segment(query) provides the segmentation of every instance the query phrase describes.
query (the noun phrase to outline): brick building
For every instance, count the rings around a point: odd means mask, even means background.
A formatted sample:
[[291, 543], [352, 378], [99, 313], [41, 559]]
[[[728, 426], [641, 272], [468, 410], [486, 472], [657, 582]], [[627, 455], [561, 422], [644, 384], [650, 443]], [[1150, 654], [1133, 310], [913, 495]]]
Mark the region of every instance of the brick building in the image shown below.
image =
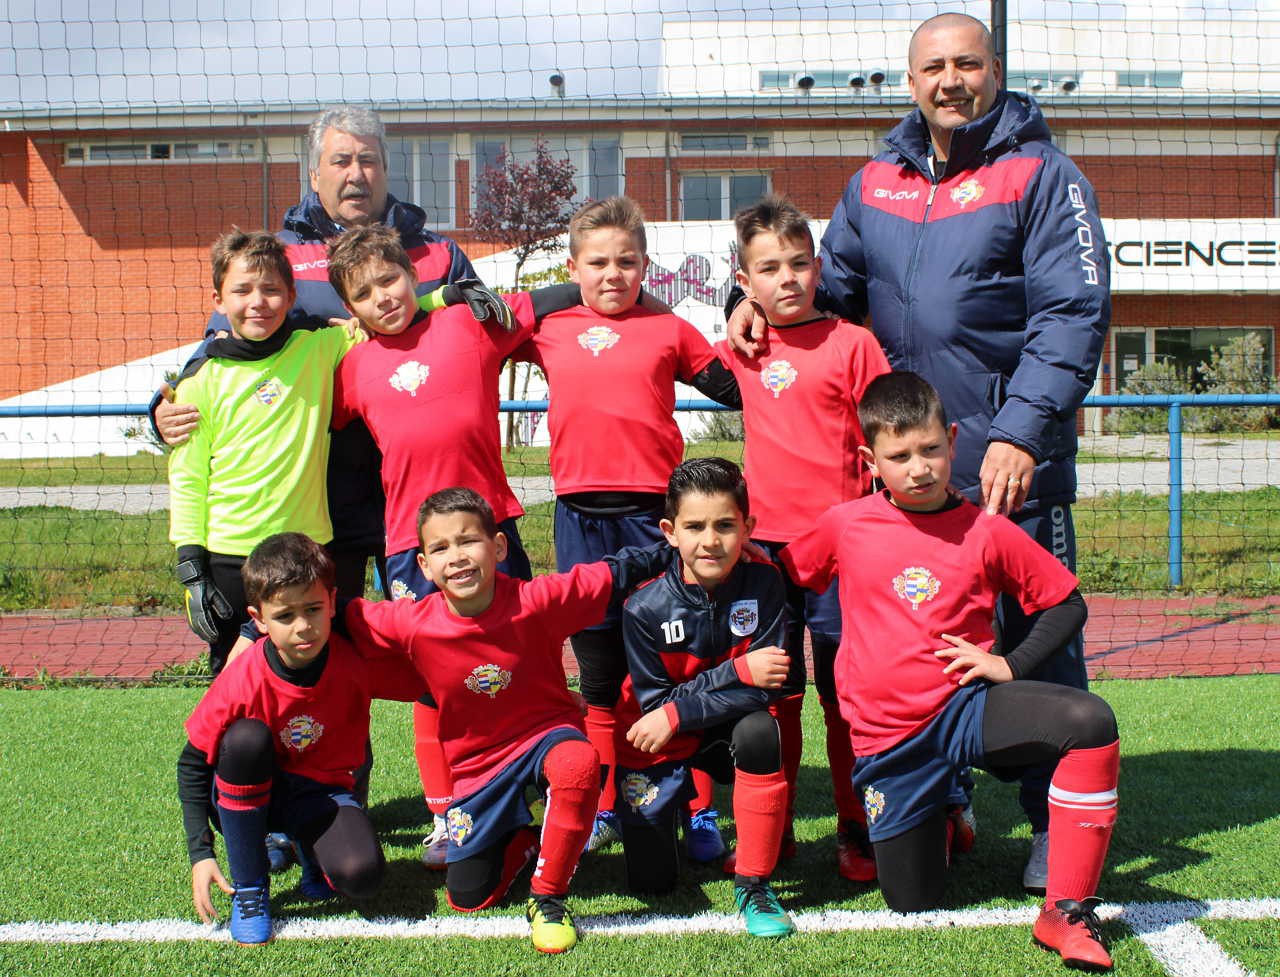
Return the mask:
[[[785, 191], [816, 218], [827, 217], [849, 178], [911, 105], [902, 70], [911, 23], [846, 21], [770, 23], [767, 37], [749, 21], [671, 24], [664, 30], [661, 94], [606, 99], [565, 97], [378, 103], [390, 134], [392, 191], [425, 207], [434, 225], [459, 240], [474, 259], [493, 252], [469, 233], [476, 175], [505, 149], [520, 156], [539, 138], [574, 161], [583, 197], [625, 192], [639, 201], [651, 221], [679, 223], [686, 258], [723, 246], [723, 220], [766, 190]], [[1244, 329], [1258, 331], [1274, 368], [1280, 313], [1280, 26], [1273, 22], [1246, 39], [1198, 20], [1195, 35], [1155, 21], [1126, 25], [1115, 34], [1054, 23], [1016, 25], [1010, 33], [1009, 86], [1036, 93], [1059, 145], [1075, 159], [1097, 190], [1116, 266], [1113, 326], [1098, 389], [1107, 393], [1134, 368], [1162, 357], [1191, 365]], [[231, 225], [275, 228], [307, 184], [301, 134], [318, 104], [269, 104], [14, 111], [0, 118], [0, 310], [16, 335], [0, 348], [0, 400], [25, 395], [130, 362], [151, 361], [199, 337], [209, 308], [206, 261], [208, 243]], [[131, 379], [120, 392], [100, 387], [98, 401], [137, 401], [142, 393]], [[722, 268], [709, 268], [708, 288], [683, 292], [696, 304], [724, 279]], [[688, 266], [679, 253], [654, 256], [667, 271]]]

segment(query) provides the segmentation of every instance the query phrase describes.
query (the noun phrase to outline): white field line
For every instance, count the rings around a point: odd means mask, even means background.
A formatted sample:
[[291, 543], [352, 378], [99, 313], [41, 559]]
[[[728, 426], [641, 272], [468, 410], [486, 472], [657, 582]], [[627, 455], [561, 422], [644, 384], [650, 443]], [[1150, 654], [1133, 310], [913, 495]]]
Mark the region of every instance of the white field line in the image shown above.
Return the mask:
[[[1259, 899], [1104, 905], [1098, 914], [1105, 920], [1121, 920], [1135, 932], [1172, 977], [1245, 977], [1249, 973], [1192, 924], [1197, 919], [1280, 920], [1280, 899]], [[455, 916], [421, 920], [398, 918], [350, 919], [285, 918], [276, 924], [275, 938], [282, 939], [524, 938], [528, 925], [518, 915], [476, 918]], [[31, 922], [0, 924], [0, 943], [71, 944], [97, 942], [175, 942], [230, 939], [227, 929], [179, 919], [112, 923]], [[1029, 908], [944, 911], [905, 915], [885, 911], [861, 912], [838, 910], [794, 914], [795, 923], [802, 932], [881, 931], [1031, 925], [1038, 910]], [[740, 933], [743, 925], [737, 915], [703, 913], [692, 916], [624, 915], [579, 918], [581, 931], [604, 936], [683, 935], [717, 932]]]

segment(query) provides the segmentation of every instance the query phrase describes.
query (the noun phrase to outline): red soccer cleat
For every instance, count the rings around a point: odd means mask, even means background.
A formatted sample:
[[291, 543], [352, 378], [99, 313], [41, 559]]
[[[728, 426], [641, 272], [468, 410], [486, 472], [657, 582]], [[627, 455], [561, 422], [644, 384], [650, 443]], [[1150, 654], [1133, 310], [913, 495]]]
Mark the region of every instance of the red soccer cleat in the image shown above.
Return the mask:
[[865, 827], [855, 822], [847, 822], [841, 826], [836, 835], [837, 873], [846, 880], [862, 883], [874, 882], [877, 877], [877, 867]]
[[1079, 902], [1072, 900], [1058, 900], [1053, 908], [1044, 907], [1034, 925], [1033, 941], [1046, 950], [1057, 950], [1066, 966], [1093, 971], [1104, 971], [1112, 969], [1112, 960], [1103, 944], [1095, 911], [1101, 900], [1094, 896]]
[[977, 822], [971, 808], [967, 806], [953, 805], [948, 808], [948, 829], [949, 849], [954, 852], [963, 854], [971, 851], [975, 845]]

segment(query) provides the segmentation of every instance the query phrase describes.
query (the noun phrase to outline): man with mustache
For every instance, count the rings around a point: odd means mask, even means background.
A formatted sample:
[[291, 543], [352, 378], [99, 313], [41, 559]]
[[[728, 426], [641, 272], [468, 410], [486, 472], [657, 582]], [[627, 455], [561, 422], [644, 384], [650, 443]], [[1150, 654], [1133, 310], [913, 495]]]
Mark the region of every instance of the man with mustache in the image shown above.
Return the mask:
[[[926, 20], [914, 31], [908, 51], [908, 86], [917, 108], [888, 135], [885, 149], [853, 176], [821, 242], [821, 282], [817, 306], [854, 322], [868, 321], [894, 369], [916, 371], [940, 392], [950, 421], [958, 425], [951, 484], [976, 503], [1009, 516], [1071, 570], [1075, 569], [1075, 535], [1069, 506], [1075, 501], [1076, 411], [1093, 382], [1110, 317], [1109, 262], [1093, 189], [1070, 159], [1055, 147], [1038, 105], [1026, 95], [1001, 91], [1002, 68], [989, 31], [978, 19], [950, 12]], [[1033, 851], [1022, 880], [1027, 890], [1043, 892], [1047, 875], [1048, 769], [1023, 778], [1021, 800], [1033, 830]], [[1081, 636], [1031, 677], [1080, 688], [1087, 686]], [[728, 330], [730, 341], [747, 353], [756, 350], [765, 325], [742, 305], [735, 311]], [[997, 610], [1005, 648], [1017, 647], [1031, 626], [1015, 602], [1004, 599]]]

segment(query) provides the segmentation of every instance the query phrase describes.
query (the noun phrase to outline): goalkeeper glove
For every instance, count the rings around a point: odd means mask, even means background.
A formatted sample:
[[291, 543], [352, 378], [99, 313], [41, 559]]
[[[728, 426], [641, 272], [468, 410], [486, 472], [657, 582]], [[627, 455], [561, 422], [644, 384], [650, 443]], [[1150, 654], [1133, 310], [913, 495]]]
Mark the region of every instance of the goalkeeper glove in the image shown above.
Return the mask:
[[466, 303], [476, 321], [481, 322], [493, 319], [504, 332], [513, 333], [517, 331], [518, 325], [510, 306], [497, 294], [477, 279], [460, 279], [418, 298], [419, 309], [430, 312], [443, 307]]
[[201, 546], [182, 546], [178, 550], [177, 578], [185, 588], [185, 605], [189, 626], [198, 637], [212, 645], [219, 639], [218, 621], [231, 619], [235, 612], [225, 597], [214, 584], [208, 572], [208, 552]]

